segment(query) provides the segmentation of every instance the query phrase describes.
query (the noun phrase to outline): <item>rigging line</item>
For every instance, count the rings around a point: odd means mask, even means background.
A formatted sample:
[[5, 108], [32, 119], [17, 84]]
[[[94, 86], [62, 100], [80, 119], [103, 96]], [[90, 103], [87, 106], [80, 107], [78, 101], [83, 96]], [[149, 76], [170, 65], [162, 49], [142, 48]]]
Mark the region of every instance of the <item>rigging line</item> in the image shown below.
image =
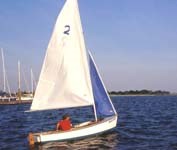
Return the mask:
[[6, 73], [5, 68], [4, 55], [3, 48], [1, 48], [2, 62], [3, 67], [2, 65], [3, 69], [3, 78], [4, 84], [3, 91], [6, 92], [6, 75], [5, 71]]
[[32, 94], [34, 91], [33, 86], [34, 88], [33, 81], [33, 72], [31, 67], [31, 90]]
[[33, 73], [33, 76], [34, 88], [35, 91], [37, 84], [37, 82], [35, 78]]
[[11, 92], [8, 79], [7, 76], [7, 74], [5, 68], [4, 54], [2, 47], [1, 50], [2, 58], [3, 68], [4, 82], [4, 89], [3, 89], [5, 93], [6, 91], [6, 82], [7, 84], [7, 88], [10, 96], [11, 96]]
[[11, 92], [9, 82], [7, 77], [7, 73], [5, 71], [6, 76], [6, 80], [8, 91], [11, 98]]
[[34, 92], [35, 91], [37, 84], [37, 82], [34, 75], [33, 69], [31, 67], [31, 78], [33, 79], [30, 81], [34, 83], [30, 83], [32, 84], [30, 85], [34, 87], [32, 88]]

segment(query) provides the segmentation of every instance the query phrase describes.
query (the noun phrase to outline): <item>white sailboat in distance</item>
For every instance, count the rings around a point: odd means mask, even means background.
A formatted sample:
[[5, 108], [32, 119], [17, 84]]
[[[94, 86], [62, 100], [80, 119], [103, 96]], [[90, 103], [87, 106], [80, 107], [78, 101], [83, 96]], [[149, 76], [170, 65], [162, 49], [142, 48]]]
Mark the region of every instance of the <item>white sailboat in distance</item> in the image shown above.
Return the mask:
[[[117, 126], [117, 113], [114, 107], [98, 72], [96, 65], [90, 52], [86, 50], [82, 28], [77, 0], [66, 0], [66, 1], [58, 17], [49, 43], [37, 86], [34, 98], [31, 106], [30, 111], [36, 111], [53, 109], [68, 108], [75, 107], [76, 110], [77, 107], [92, 106], [93, 108], [93, 112], [95, 115], [95, 122], [85, 122], [78, 125], [74, 127], [68, 131], [54, 131], [34, 133], [29, 133], [29, 140], [30, 144], [46, 142], [51, 141], [63, 141], [72, 139], [81, 138], [87, 136], [93, 135], [104, 132], [113, 128]], [[97, 116], [104, 116], [104, 119], [98, 121]]]

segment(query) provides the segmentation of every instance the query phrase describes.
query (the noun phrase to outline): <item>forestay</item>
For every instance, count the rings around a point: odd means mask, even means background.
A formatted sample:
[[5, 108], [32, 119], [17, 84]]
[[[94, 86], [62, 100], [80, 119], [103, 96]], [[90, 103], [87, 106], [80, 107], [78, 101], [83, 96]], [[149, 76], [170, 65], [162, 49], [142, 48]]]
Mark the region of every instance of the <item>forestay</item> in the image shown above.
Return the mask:
[[31, 110], [40, 110], [60, 108], [75, 107], [93, 105], [94, 102], [91, 84], [91, 80], [90, 78], [86, 51], [82, 29], [78, 8], [77, 0], [67, 0], [62, 10], [59, 15], [50, 41], [47, 50], [43, 65], [40, 76], [35, 95], [31, 108]]

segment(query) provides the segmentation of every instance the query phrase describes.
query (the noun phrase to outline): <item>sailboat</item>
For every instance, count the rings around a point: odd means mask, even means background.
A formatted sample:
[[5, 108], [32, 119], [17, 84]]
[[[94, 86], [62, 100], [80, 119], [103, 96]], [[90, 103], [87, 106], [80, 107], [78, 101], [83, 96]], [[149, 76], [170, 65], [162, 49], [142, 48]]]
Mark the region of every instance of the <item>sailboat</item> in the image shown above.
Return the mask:
[[[30, 110], [31, 111], [38, 111], [56, 109], [73, 108], [77, 109], [79, 107], [91, 106], [93, 109], [93, 113], [95, 117], [95, 121], [90, 121], [84, 122], [74, 126], [71, 130], [67, 131], [53, 131], [34, 133], [29, 133], [28, 139], [30, 144], [47, 142], [50, 141], [62, 141], [80, 138], [101, 133], [107, 131], [116, 127], [117, 123], [117, 119], [118, 115], [108, 94], [104, 85], [93, 58], [90, 52], [86, 49], [80, 17], [79, 11], [78, 4], [77, 0], [66, 0], [66, 1], [57, 19], [47, 50], [40, 75], [35, 94]], [[105, 116], [100, 120], [97, 116]]]
[[[13, 101], [13, 103], [16, 99], [16, 96], [15, 98], [14, 94], [11, 93], [10, 87], [8, 79], [7, 74], [5, 67], [5, 63], [4, 54], [3, 48], [1, 48], [2, 63], [2, 67], [3, 71], [2, 70], [3, 74], [3, 91], [0, 91], [0, 104], [11, 104], [9, 103]], [[6, 89], [7, 86], [7, 91]]]
[[[18, 96], [17, 100], [23, 102], [25, 101], [30, 103], [33, 99], [33, 83], [32, 86], [32, 90], [30, 93], [27, 89], [27, 93], [25, 94], [23, 93], [22, 95], [21, 88], [21, 65], [19, 60], [18, 63], [18, 91], [17, 98]], [[22, 72], [23, 74], [24, 80], [27, 88], [28, 90], [27, 83], [27, 82], [25, 78], [24, 72]], [[33, 73], [31, 68], [31, 82], [33, 82]]]

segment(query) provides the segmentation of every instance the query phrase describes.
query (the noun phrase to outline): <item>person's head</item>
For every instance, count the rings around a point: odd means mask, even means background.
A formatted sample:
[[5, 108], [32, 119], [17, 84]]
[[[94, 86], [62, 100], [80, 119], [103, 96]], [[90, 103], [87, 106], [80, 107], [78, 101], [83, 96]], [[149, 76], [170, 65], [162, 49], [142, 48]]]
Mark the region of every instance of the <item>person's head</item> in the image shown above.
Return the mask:
[[70, 118], [71, 117], [67, 114], [66, 114], [61, 118], [64, 120], [69, 120]]

